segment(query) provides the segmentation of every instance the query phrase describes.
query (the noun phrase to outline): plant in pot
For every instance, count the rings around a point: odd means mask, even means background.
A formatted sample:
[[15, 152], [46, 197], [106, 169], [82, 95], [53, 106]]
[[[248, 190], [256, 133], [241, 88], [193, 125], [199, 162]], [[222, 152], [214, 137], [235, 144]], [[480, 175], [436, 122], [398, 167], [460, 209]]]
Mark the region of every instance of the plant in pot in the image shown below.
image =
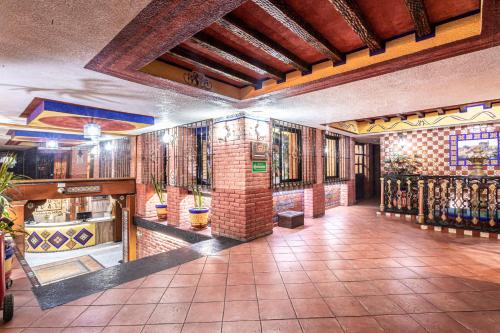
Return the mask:
[[193, 187], [193, 190], [192, 190], [194, 198], [194, 207], [189, 209], [189, 220], [192, 228], [199, 230], [203, 229], [207, 227], [208, 223], [209, 208], [205, 207], [204, 208], [202, 194], [201, 190], [197, 187]]
[[163, 194], [163, 183], [153, 175], [151, 177], [153, 186], [156, 194], [160, 203], [155, 205], [158, 220], [163, 221], [167, 220], [168, 211], [166, 202], [165, 201]]
[[[11, 155], [8, 155], [2, 158], [0, 166], [0, 234], [5, 235], [4, 249], [5, 247], [5, 257], [1, 259], [4, 260], [5, 281], [7, 281], [7, 287], [9, 287], [12, 283], [10, 276], [12, 269], [12, 262], [14, 254], [14, 245], [13, 238], [17, 234], [26, 234], [24, 230], [16, 228], [9, 210], [10, 204], [10, 198], [6, 195], [6, 191], [14, 187], [13, 181], [19, 178], [12, 172], [8, 170], [15, 164], [16, 160], [15, 156]], [[8, 306], [6, 307], [5, 302], [10, 302], [11, 300], [4, 300], [4, 322], [6, 318], [6, 310], [9, 310]], [[7, 318], [11, 317], [12, 313], [11, 312], [7, 314]], [[10, 297], [13, 295], [6, 295], [5, 297]]]
[[401, 175], [411, 175], [418, 174], [420, 171], [421, 164], [419, 160], [419, 156], [415, 155], [412, 157], [406, 154], [402, 153], [394, 153], [384, 160], [385, 165], [385, 169], [388, 174]]

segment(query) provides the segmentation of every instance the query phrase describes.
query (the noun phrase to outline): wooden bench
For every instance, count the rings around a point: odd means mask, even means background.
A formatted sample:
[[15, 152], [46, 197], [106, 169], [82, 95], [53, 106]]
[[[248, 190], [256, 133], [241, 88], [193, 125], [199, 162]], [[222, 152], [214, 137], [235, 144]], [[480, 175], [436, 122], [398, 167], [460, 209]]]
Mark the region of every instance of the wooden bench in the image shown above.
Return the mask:
[[278, 213], [278, 226], [286, 228], [295, 228], [299, 226], [303, 226], [304, 224], [304, 214], [303, 212], [293, 211], [286, 211]]

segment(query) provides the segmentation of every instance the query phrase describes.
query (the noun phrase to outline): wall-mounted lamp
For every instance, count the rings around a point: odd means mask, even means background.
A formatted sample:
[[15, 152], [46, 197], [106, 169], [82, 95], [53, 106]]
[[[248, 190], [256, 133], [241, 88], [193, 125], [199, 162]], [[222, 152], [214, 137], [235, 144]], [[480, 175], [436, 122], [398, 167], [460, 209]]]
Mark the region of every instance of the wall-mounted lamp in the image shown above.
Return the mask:
[[112, 151], [114, 149], [114, 145], [112, 141], [108, 141], [110, 142], [106, 142], [104, 147], [106, 151]]
[[165, 131], [164, 135], [162, 137], [162, 142], [166, 144], [169, 144], [173, 142], [174, 141], [174, 137], [173, 135], [168, 132], [170, 131]]
[[265, 139], [267, 135], [265, 126], [260, 126], [260, 122], [258, 120], [257, 123], [255, 127], [255, 132], [257, 140], [260, 141]]
[[94, 145], [90, 151], [90, 154], [95, 156], [99, 154], [99, 147], [100, 146], [96, 145], [95, 146]]
[[408, 147], [408, 142], [406, 138], [404, 137], [402, 133], [399, 133], [398, 138], [398, 147], [402, 150], [406, 149], [407, 145]]
[[59, 147], [58, 142], [55, 140], [48, 140], [45, 145], [45, 148], [48, 149], [58, 149]]
[[231, 135], [229, 126], [228, 126], [227, 122], [225, 122], [223, 127], [221, 126], [220, 125], [217, 129], [216, 135], [218, 140], [227, 142]]

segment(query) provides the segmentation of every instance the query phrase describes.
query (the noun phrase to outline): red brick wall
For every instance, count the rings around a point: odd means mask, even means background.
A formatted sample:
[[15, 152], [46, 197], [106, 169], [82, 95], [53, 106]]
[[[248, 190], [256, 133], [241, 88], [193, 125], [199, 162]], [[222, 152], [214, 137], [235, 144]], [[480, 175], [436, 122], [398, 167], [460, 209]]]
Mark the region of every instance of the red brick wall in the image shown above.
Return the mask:
[[311, 217], [315, 218], [323, 216], [325, 213], [325, 194], [324, 183], [315, 184], [311, 187], [304, 190], [304, 211], [305, 217]]
[[[243, 240], [249, 240], [272, 232], [272, 213], [273, 201], [270, 187], [269, 160], [267, 161], [268, 167], [268, 172], [262, 173], [252, 173], [251, 150], [251, 140], [257, 140], [255, 128], [258, 121], [246, 118], [239, 118], [225, 122], [215, 122], [214, 127], [214, 184], [215, 188], [212, 192], [212, 211], [211, 220], [212, 234], [230, 237]], [[230, 129], [231, 137], [227, 140], [219, 140], [218, 133], [223, 132], [226, 124]], [[264, 122], [259, 122], [260, 127], [269, 126]], [[269, 137], [263, 138], [269, 142]]]
[[176, 249], [190, 245], [190, 244], [179, 239], [157, 232], [149, 230], [144, 228], [138, 227], [137, 230], [137, 257], [138, 259], [157, 254], [170, 251]]

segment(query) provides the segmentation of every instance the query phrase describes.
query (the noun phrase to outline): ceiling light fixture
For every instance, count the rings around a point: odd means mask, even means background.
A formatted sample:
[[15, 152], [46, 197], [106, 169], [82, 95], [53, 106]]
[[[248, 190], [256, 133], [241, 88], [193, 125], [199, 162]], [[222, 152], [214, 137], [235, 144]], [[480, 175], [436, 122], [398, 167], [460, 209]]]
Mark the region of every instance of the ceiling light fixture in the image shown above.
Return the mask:
[[55, 140], [48, 140], [45, 145], [45, 148], [50, 149], [58, 149], [59, 147], [58, 142]]
[[84, 125], [83, 129], [84, 133], [84, 137], [88, 139], [94, 140], [98, 139], [101, 135], [101, 126], [95, 123], [88, 123]]

